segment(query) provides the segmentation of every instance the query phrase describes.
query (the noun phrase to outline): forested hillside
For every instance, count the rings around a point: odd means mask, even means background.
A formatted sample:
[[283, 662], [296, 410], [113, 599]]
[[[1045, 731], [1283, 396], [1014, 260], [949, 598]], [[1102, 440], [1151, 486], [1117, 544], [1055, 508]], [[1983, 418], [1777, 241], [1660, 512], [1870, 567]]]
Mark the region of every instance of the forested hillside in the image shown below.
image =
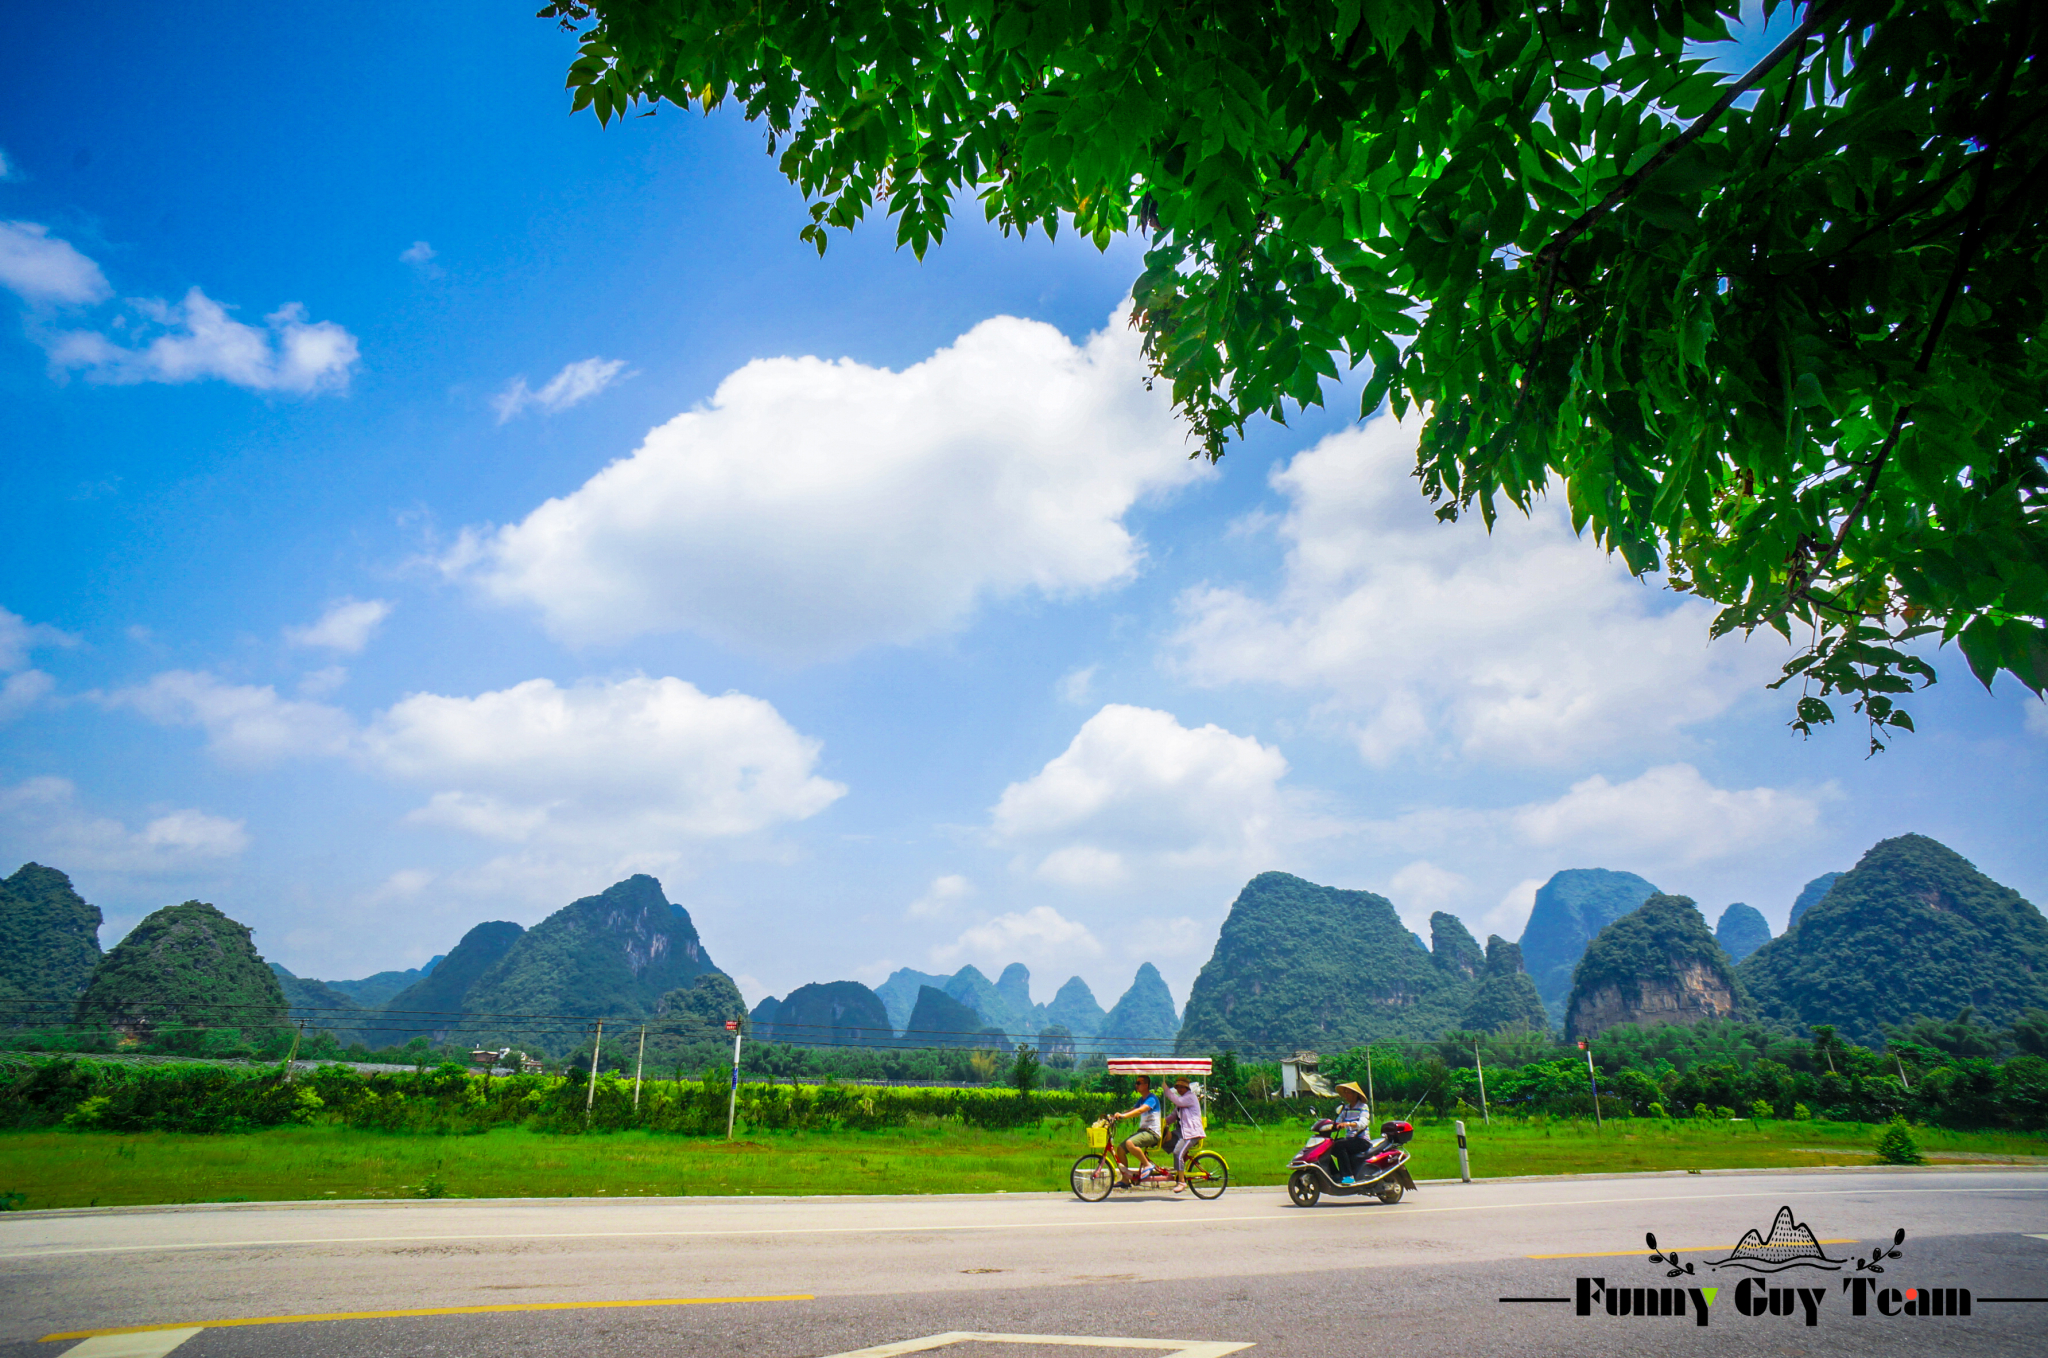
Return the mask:
[[423, 977], [429, 975], [446, 955], [437, 955], [418, 968], [383, 971], [367, 977], [351, 980], [329, 980], [322, 983], [348, 996], [358, 1004], [367, 1008], [378, 1008]]
[[1435, 1035], [1458, 1025], [1474, 987], [1459, 969], [1440, 967], [1402, 924], [1390, 901], [1373, 893], [1321, 886], [1284, 873], [1270, 872], [1255, 877], [1240, 892], [1222, 926], [1214, 952], [1193, 984], [1176, 1048], [1187, 1053], [1234, 1051], [1266, 1054], [1305, 1045], [1345, 1048], [1370, 1039]]
[[0, 1026], [65, 1021], [69, 1002], [86, 988], [101, 957], [98, 935], [102, 912], [81, 899], [63, 872], [31, 862], [0, 882], [0, 1006]]
[[1470, 1032], [1489, 1033], [1524, 1031], [1539, 1034], [1549, 1028], [1547, 1012], [1531, 978], [1525, 972], [1520, 947], [1497, 936], [1488, 937], [1483, 973], [1468, 1006], [1461, 1026]]
[[658, 881], [642, 873], [564, 907], [515, 939], [502, 958], [485, 969], [469, 991], [463, 1007], [474, 1013], [639, 1017], [651, 1014], [661, 996], [715, 969], [686, 911], [667, 900]]
[[1993, 1025], [2011, 1025], [2030, 1008], [2048, 1009], [2048, 919], [2017, 893], [1987, 877], [1953, 850], [1925, 836], [1911, 834], [1879, 842], [1802, 915], [1797, 924], [1744, 961], [1740, 973], [1764, 1021], [1792, 1032], [1827, 1023], [1855, 1042], [1881, 1041], [1886, 1025], [1902, 1025], [1917, 1015], [1944, 1018], [1968, 1004]]
[[254, 949], [250, 930], [207, 903], [189, 901], [151, 913], [101, 960], [76, 1007], [77, 1022], [89, 1029], [110, 1029], [130, 1040], [164, 1041], [189, 1032], [195, 1049], [205, 1049], [209, 1031], [225, 1045], [228, 1031], [251, 1040], [286, 1027], [287, 1003], [278, 979]]
[[1566, 1037], [1590, 1037], [1618, 1025], [1694, 1024], [1704, 1020], [1745, 1017], [1746, 1004], [1732, 964], [1707, 928], [1704, 918], [1691, 898], [1658, 894], [1596, 934], [1576, 968], [1567, 1012]]
[[1635, 874], [1594, 868], [1558, 871], [1538, 891], [1520, 942], [1527, 970], [1554, 1019], [1562, 1021], [1573, 981], [1573, 971], [1592, 939], [1602, 928], [1637, 908], [1659, 888]]
[[469, 1004], [469, 994], [488, 971], [504, 958], [525, 932], [519, 924], [507, 921], [490, 921], [472, 927], [431, 971], [388, 999], [380, 1025], [390, 1045], [399, 1045], [421, 1034], [439, 1042], [460, 1026], [457, 1014], [483, 1012]]
[[1759, 912], [1745, 903], [1738, 902], [1730, 905], [1724, 910], [1716, 927], [1715, 938], [1732, 961], [1738, 963], [1769, 941], [1772, 936], [1767, 922]]

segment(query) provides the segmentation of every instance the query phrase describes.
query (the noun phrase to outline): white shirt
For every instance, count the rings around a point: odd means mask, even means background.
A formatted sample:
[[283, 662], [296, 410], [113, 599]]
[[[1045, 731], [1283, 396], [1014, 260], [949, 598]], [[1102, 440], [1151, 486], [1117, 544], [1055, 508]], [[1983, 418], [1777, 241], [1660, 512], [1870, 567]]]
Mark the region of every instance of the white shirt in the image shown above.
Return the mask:
[[1183, 1139], [1199, 1138], [1205, 1135], [1199, 1095], [1191, 1089], [1185, 1096], [1170, 1086], [1160, 1092], [1163, 1098], [1175, 1107], [1177, 1113], [1179, 1133]]
[[1160, 1107], [1157, 1095], [1148, 1093], [1141, 1101], [1139, 1115], [1139, 1128], [1141, 1132], [1151, 1132], [1157, 1135], [1160, 1131]]
[[1336, 1112], [1334, 1119], [1340, 1129], [1349, 1127], [1347, 1134], [1352, 1137], [1370, 1135], [1370, 1111], [1367, 1104], [1361, 1102], [1356, 1104], [1347, 1104]]

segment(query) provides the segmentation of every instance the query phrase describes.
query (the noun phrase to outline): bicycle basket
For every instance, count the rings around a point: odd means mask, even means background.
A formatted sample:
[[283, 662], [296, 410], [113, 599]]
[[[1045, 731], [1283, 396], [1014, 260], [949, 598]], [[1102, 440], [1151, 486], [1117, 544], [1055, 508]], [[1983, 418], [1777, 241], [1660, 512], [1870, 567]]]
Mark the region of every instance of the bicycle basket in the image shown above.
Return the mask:
[[1099, 1124], [1091, 1124], [1087, 1129], [1087, 1143], [1091, 1149], [1101, 1150], [1107, 1147], [1108, 1141], [1108, 1128]]

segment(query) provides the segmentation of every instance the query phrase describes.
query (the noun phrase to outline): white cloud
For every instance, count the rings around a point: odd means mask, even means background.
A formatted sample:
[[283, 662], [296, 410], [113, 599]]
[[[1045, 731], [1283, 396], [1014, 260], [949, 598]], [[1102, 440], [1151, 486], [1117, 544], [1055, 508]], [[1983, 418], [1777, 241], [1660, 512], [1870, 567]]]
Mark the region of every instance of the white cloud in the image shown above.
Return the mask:
[[344, 666], [331, 665], [303, 674], [297, 685], [299, 694], [303, 697], [317, 699], [330, 696], [346, 683], [349, 672]]
[[26, 712], [54, 689], [55, 681], [51, 675], [38, 669], [30, 669], [9, 675], [0, 684], [0, 723], [11, 721]]
[[11, 672], [26, 668], [33, 650], [51, 647], [69, 648], [79, 644], [79, 637], [45, 624], [29, 624], [19, 615], [0, 606], [0, 672]]
[[1457, 913], [1457, 907], [1467, 896], [1473, 886], [1469, 880], [1456, 872], [1441, 868], [1426, 860], [1416, 860], [1399, 869], [1389, 880], [1386, 892], [1406, 926], [1428, 939], [1430, 914], [1439, 910]]
[[257, 767], [300, 755], [339, 755], [349, 750], [354, 724], [343, 710], [321, 703], [281, 698], [274, 687], [226, 684], [206, 672], [168, 671], [154, 676], [147, 684], [117, 691], [103, 699], [112, 706], [129, 708], [163, 725], [200, 727], [207, 733], [207, 750], [226, 765]]
[[635, 452], [510, 527], [468, 533], [443, 567], [470, 576], [494, 599], [535, 606], [554, 635], [579, 644], [687, 628], [747, 651], [801, 660], [844, 655], [870, 644], [910, 642], [960, 625], [981, 601], [1033, 591], [1053, 596], [1108, 588], [1132, 576], [1144, 553], [1122, 519], [1138, 501], [1207, 475], [1206, 463], [1192, 462], [1164, 391], [1147, 392], [1137, 338], [1119, 322], [1076, 346], [1050, 325], [998, 316], [903, 372], [807, 357], [755, 360], [726, 378], [708, 403], [653, 430]]
[[1622, 860], [1645, 857], [1669, 864], [1688, 865], [1750, 854], [1772, 843], [1808, 834], [1819, 820], [1821, 802], [1833, 796], [1832, 786], [1810, 796], [1764, 786], [1734, 791], [1713, 786], [1692, 765], [1680, 763], [1651, 768], [1632, 780], [1616, 784], [1599, 774], [1576, 783], [1558, 800], [1516, 808], [1509, 817], [1515, 832], [1524, 842], [1541, 847], [1597, 847], [1604, 853]]
[[1615, 750], [1664, 747], [1688, 725], [1716, 716], [1775, 671], [1782, 656], [1775, 640], [1706, 642], [1712, 606], [1632, 579], [1617, 559], [1573, 535], [1560, 497], [1537, 501], [1531, 518], [1507, 509], [1491, 536], [1477, 523], [1440, 524], [1412, 478], [1418, 424], [1383, 416], [1303, 451], [1270, 479], [1291, 505], [1278, 530], [1287, 547], [1284, 582], [1270, 599], [1220, 585], [1191, 589], [1178, 601], [1184, 622], [1174, 641], [1177, 666], [1187, 677], [1206, 684], [1253, 683], [1292, 687], [1318, 699], [1323, 713], [1347, 727], [1367, 761], [1383, 765], [1406, 751], [1443, 747], [1482, 757], [1561, 765]]
[[537, 391], [530, 390], [523, 375], [492, 400], [501, 425], [534, 406], [548, 414], [558, 413], [600, 393], [620, 379], [627, 366], [626, 361], [594, 357], [568, 364]]
[[968, 958], [996, 968], [1018, 960], [1054, 960], [1064, 966], [1081, 957], [1096, 958], [1104, 952], [1101, 943], [1085, 925], [1066, 918], [1050, 906], [1037, 906], [1025, 911], [1000, 915], [968, 928], [954, 942], [932, 948], [933, 964], [950, 969]]
[[148, 821], [140, 831], [131, 831], [118, 820], [92, 815], [78, 805], [75, 785], [61, 778], [39, 777], [0, 790], [0, 833], [17, 853], [62, 866], [68, 872], [169, 873], [212, 865], [241, 855], [250, 842], [243, 822], [188, 809], [171, 810]]
[[1092, 665], [1076, 669], [1063, 676], [1055, 685], [1057, 694], [1062, 701], [1075, 706], [1085, 705], [1091, 697], [1094, 679], [1099, 669], [1098, 665]]
[[428, 799], [408, 816], [412, 822], [509, 844], [571, 849], [639, 867], [672, 863], [684, 843], [747, 836], [816, 814], [845, 794], [845, 787], [816, 774], [820, 744], [796, 731], [764, 700], [737, 693], [711, 697], [680, 679], [638, 677], [561, 686], [543, 678], [468, 698], [416, 692], [360, 726], [338, 706], [280, 697], [273, 687], [229, 684], [203, 672], [170, 671], [101, 699], [166, 725], [199, 727], [207, 733], [209, 752], [225, 764], [256, 767], [299, 756], [349, 757], [378, 774], [427, 788]]
[[386, 600], [359, 601], [350, 598], [334, 602], [316, 622], [302, 627], [287, 627], [284, 631], [285, 639], [292, 645], [324, 648], [351, 654], [360, 652], [380, 625], [392, 612], [393, 606]]
[[1507, 890], [1496, 905], [1480, 916], [1472, 927], [1476, 936], [1482, 939], [1488, 934], [1497, 934], [1509, 940], [1519, 939], [1533, 910], [1536, 892], [1544, 885], [1545, 878], [1524, 878]]
[[426, 276], [439, 276], [440, 269], [435, 263], [438, 254], [426, 240], [417, 240], [397, 256], [399, 260]]
[[83, 305], [101, 302], [112, 295], [111, 287], [97, 264], [62, 239], [50, 237], [46, 225], [23, 221], [0, 222], [0, 283], [31, 304]]
[[1302, 835], [1306, 821], [1278, 786], [1288, 767], [1279, 750], [1213, 725], [1188, 730], [1166, 711], [1108, 704], [1084, 724], [1067, 749], [1030, 778], [1007, 787], [993, 811], [991, 825], [996, 840], [1012, 846], [1046, 879], [1073, 886], [1106, 886], [1127, 878], [1134, 866], [1170, 869], [1260, 866], [1277, 841]]
[[43, 648], [76, 646], [79, 639], [56, 628], [41, 624], [29, 624], [20, 616], [0, 606], [0, 675], [6, 676], [0, 683], [0, 723], [11, 721], [26, 712], [54, 689], [56, 680], [48, 673], [30, 666], [32, 651]]
[[12, 176], [12, 167], [4, 152], [0, 150], [0, 180], [6, 180]]
[[935, 878], [925, 893], [907, 907], [904, 918], [912, 920], [936, 920], [950, 917], [962, 902], [973, 895], [974, 889], [969, 879], [962, 875], [950, 874]]
[[798, 733], [764, 700], [733, 692], [713, 698], [678, 678], [634, 678], [561, 687], [542, 678], [471, 698], [413, 694], [378, 716], [364, 733], [363, 750], [373, 766], [394, 777], [434, 789], [428, 802], [413, 813], [413, 820], [508, 843], [542, 842], [621, 852], [633, 849], [672, 852], [683, 842], [748, 835], [815, 815], [844, 794], [844, 786], [816, 775], [819, 743]]
[[252, 390], [304, 394], [345, 388], [359, 356], [357, 338], [335, 322], [307, 322], [303, 306], [293, 302], [266, 316], [264, 330], [231, 319], [226, 308], [195, 287], [176, 305], [148, 298], [131, 303], [144, 322], [137, 327], [139, 344], [119, 344], [100, 331], [80, 330], [57, 334], [47, 344], [53, 368], [61, 371], [82, 370], [94, 381], [122, 384], [144, 382], [180, 383], [215, 378]]
[[2025, 704], [2025, 726], [2028, 731], [2041, 736], [2048, 736], [2048, 703], [2037, 699]]

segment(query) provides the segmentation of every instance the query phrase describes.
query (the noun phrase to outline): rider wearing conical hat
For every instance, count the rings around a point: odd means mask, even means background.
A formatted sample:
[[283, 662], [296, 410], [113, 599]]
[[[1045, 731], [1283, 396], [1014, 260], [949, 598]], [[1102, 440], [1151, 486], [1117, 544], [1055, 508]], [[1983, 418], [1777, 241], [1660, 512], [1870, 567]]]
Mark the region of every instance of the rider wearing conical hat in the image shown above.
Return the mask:
[[1354, 1181], [1357, 1159], [1370, 1145], [1370, 1111], [1364, 1090], [1354, 1082], [1346, 1082], [1336, 1086], [1336, 1091], [1344, 1101], [1344, 1106], [1336, 1112], [1334, 1119], [1337, 1125], [1337, 1140], [1333, 1150], [1338, 1157], [1341, 1174], [1340, 1182], [1348, 1185]]

